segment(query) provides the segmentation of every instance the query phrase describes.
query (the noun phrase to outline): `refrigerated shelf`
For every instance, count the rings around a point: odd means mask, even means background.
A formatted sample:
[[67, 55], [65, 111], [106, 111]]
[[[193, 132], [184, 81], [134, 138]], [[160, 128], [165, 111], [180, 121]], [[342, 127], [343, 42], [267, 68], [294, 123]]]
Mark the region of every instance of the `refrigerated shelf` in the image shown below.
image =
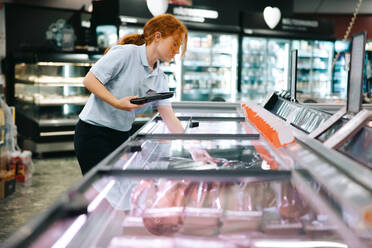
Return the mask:
[[[155, 117], [99, 164], [77, 185], [60, 198], [46, 213], [24, 227], [5, 243], [3, 247], [29, 247], [52, 246], [75, 247], [231, 247], [356, 247], [360, 248], [369, 247], [372, 243], [372, 186], [370, 179], [372, 171], [334, 149], [327, 148], [320, 142], [303, 135], [321, 118], [327, 119], [330, 115], [278, 97], [272, 107], [254, 105], [256, 110], [262, 108], [267, 115], [265, 121], [272, 120], [279, 127], [296, 133], [296, 142], [276, 149], [263, 134], [257, 123], [245, 117], [240, 104], [203, 102], [174, 103], [174, 110], [188, 130], [182, 134], [169, 134], [159, 116]], [[309, 125], [304, 126], [302, 131], [293, 126], [286, 126], [283, 120], [299, 123], [305, 119]], [[215, 160], [198, 160], [192, 153], [208, 155]], [[312, 118], [305, 118], [306, 113], [312, 113]], [[257, 115], [264, 114], [258, 110]]]

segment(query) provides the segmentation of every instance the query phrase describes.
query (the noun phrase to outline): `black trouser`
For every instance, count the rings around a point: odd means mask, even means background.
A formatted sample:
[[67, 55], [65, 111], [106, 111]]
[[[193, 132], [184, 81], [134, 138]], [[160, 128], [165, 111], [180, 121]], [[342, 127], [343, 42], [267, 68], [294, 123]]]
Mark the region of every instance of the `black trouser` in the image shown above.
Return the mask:
[[129, 138], [129, 131], [127, 132], [118, 131], [110, 128], [97, 126], [87, 123], [81, 120], [79, 120], [75, 128], [74, 145], [76, 155], [83, 175], [85, 174], [102, 160], [106, 157]]

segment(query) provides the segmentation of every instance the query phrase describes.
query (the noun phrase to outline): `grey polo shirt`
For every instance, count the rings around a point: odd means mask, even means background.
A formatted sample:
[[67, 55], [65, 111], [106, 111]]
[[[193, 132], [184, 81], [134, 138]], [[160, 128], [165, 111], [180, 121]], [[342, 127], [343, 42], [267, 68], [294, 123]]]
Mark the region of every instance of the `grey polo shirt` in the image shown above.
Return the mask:
[[[159, 60], [157, 63], [158, 66], [150, 73], [150, 67], [146, 55], [146, 49], [145, 45], [139, 46], [129, 45], [118, 45], [112, 48], [94, 64], [90, 70], [103, 85], [118, 99], [129, 96], [146, 96], [148, 91], [162, 92], [169, 91], [168, 82], [166, 76], [159, 67]], [[131, 112], [118, 109], [103, 101], [93, 94], [91, 94], [87, 102], [79, 116], [81, 120], [94, 125], [107, 127], [121, 131], [126, 131], [130, 130], [137, 114], [144, 112], [151, 103], [148, 104]], [[161, 100], [152, 103], [156, 106], [161, 105], [170, 106], [170, 100]]]

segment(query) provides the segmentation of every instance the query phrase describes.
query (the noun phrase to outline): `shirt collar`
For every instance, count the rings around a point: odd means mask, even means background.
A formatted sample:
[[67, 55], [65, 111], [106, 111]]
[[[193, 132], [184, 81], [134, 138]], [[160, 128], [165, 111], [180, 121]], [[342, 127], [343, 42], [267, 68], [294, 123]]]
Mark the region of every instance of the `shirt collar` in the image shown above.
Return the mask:
[[[140, 46], [139, 45], [140, 54], [140, 58], [142, 65], [147, 69], [145, 70], [149, 71], [151, 67], [149, 65], [146, 54], [146, 45], [144, 44]], [[156, 63], [156, 67], [152, 73], [150, 73], [156, 75], [159, 74], [159, 59]]]

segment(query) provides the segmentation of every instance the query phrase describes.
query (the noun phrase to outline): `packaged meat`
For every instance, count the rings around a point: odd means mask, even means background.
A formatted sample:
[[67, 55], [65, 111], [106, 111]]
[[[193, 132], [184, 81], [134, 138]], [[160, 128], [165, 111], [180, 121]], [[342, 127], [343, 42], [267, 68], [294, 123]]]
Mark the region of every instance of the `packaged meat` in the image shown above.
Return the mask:
[[139, 216], [126, 216], [123, 221], [122, 224], [123, 235], [128, 235], [133, 236], [133, 235], [137, 236], [144, 235], [150, 236], [151, 234], [152, 233], [148, 232], [144, 225], [143, 220], [143, 218]]
[[187, 185], [188, 184], [181, 181], [177, 181], [162, 179], [152, 181], [143, 181], [133, 190], [132, 194], [133, 214], [135, 215], [142, 216], [144, 225], [147, 231], [155, 235], [164, 235], [168, 236], [178, 232], [183, 224], [183, 209], [184, 191]]
[[242, 184], [233, 185], [224, 188], [223, 192], [224, 196], [224, 214], [222, 218], [222, 225], [220, 231], [222, 233], [241, 232], [245, 232], [251, 230], [258, 230], [260, 225], [262, 216], [263, 196], [262, 185], [255, 183], [240, 183]]
[[265, 234], [276, 235], [290, 236], [297, 235], [301, 234], [303, 230], [303, 226], [301, 222], [299, 221], [294, 220], [290, 219], [283, 219], [280, 214], [279, 209], [275, 208], [267, 208], [269, 209], [265, 209], [263, 213], [262, 230]]
[[280, 185], [282, 189], [281, 192], [280, 213], [282, 218], [285, 219], [293, 219], [297, 220], [301, 217], [307, 214], [310, 210], [310, 209], [308, 205], [305, 201], [299, 194], [297, 190], [288, 182], [284, 182]]
[[179, 231], [183, 225], [182, 207], [170, 207], [168, 208], [158, 208], [146, 209], [143, 215], [143, 223], [148, 232], [155, 235], [170, 236]]
[[202, 182], [200, 183], [190, 183], [185, 191], [184, 223], [183, 227], [181, 231], [182, 234], [192, 235], [211, 236], [217, 234], [220, 223], [220, 219], [222, 215], [223, 211], [220, 200], [219, 195], [219, 184], [213, 183]]
[[191, 235], [210, 236], [217, 235], [220, 223], [220, 218], [222, 215], [222, 209], [208, 208], [196, 208], [186, 207], [184, 210], [184, 222], [183, 227], [180, 232], [183, 234]]
[[254, 230], [258, 230], [261, 222], [262, 215], [262, 211], [236, 211], [228, 210], [224, 212], [224, 215], [222, 219], [222, 225], [220, 229], [220, 233], [246, 232]]

